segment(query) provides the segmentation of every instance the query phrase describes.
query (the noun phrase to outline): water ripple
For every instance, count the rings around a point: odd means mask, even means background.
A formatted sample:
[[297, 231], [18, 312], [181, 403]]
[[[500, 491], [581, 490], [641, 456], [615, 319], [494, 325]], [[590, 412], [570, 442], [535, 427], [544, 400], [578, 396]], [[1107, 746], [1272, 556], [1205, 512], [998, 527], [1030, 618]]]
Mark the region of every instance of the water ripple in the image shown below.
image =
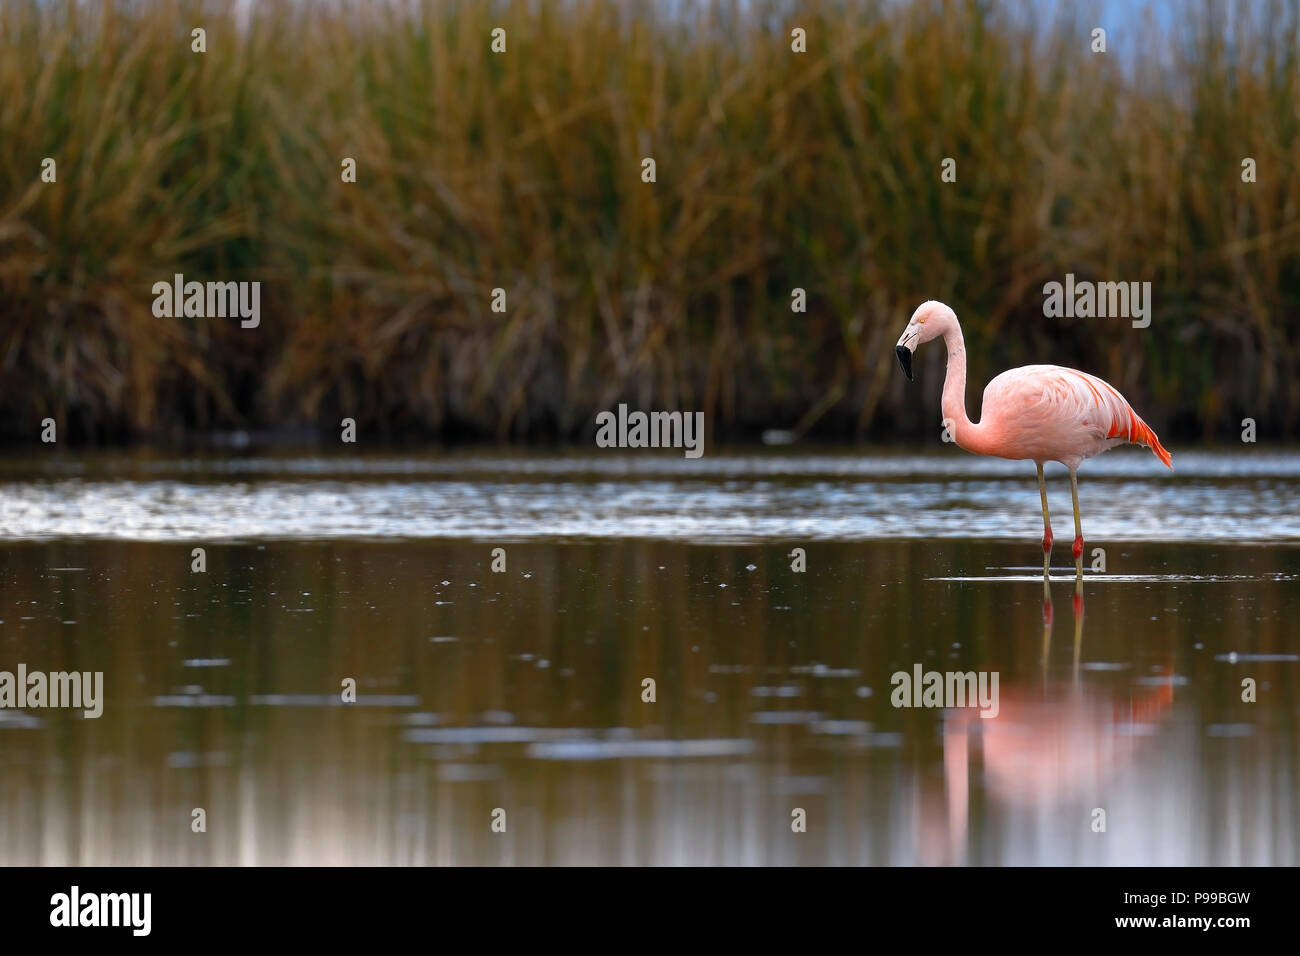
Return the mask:
[[[0, 540], [88, 538], [178, 542], [277, 539], [461, 539], [492, 540], [645, 538], [717, 543], [915, 538], [1037, 539], [1042, 530], [1034, 469], [1027, 463], [978, 458], [955, 450], [943, 455], [720, 456], [696, 460], [641, 456], [575, 457], [323, 458], [83, 462], [73, 459], [43, 464], [39, 477], [0, 483]], [[1300, 541], [1300, 454], [1187, 452], [1177, 455], [1178, 472], [1170, 474], [1148, 455], [1114, 453], [1086, 464], [1079, 486], [1086, 533], [1094, 541], [1255, 542]], [[1058, 523], [1070, 524], [1069, 487], [1059, 472], [1051, 474], [1051, 507]]]

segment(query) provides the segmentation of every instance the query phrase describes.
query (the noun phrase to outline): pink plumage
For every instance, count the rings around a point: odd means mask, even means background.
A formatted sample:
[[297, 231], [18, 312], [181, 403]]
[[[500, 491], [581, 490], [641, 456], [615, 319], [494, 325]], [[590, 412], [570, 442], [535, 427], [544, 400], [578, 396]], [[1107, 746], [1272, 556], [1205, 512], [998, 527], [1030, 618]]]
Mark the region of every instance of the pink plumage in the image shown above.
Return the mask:
[[1052, 539], [1042, 467], [1046, 461], [1059, 461], [1069, 469], [1074, 499], [1076, 534], [1074, 552], [1078, 574], [1082, 575], [1081, 558], [1083, 543], [1077, 493], [1077, 469], [1083, 460], [1121, 444], [1132, 443], [1147, 447], [1172, 470], [1172, 459], [1155, 434], [1116, 389], [1098, 377], [1075, 369], [1052, 365], [1032, 365], [1008, 370], [995, 377], [984, 390], [980, 422], [971, 422], [965, 410], [966, 362], [964, 340], [955, 312], [943, 303], [928, 300], [916, 309], [895, 348], [904, 371], [911, 380], [911, 357], [919, 345], [942, 336], [949, 356], [942, 398], [943, 421], [958, 445], [971, 452], [1018, 460], [1032, 460], [1037, 464], [1044, 519], [1045, 576]]
[[981, 422], [975, 427], [984, 447], [972, 447], [972, 451], [1008, 458], [1059, 462], [1076, 469], [1083, 460], [1121, 444], [1132, 443], [1147, 447], [1170, 468], [1173, 461], [1156, 436], [1115, 388], [1096, 376], [1070, 368], [1051, 365], [1031, 365], [1008, 370], [995, 377], [984, 390]]

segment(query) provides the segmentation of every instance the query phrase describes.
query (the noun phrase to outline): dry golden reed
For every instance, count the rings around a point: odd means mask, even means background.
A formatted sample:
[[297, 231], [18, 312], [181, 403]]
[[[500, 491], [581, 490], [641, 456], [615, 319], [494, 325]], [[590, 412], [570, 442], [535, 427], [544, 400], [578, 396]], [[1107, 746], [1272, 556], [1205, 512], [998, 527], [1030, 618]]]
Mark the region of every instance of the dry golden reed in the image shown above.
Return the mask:
[[[741, 435], [766, 426], [881, 439], [938, 426], [938, 387], [907, 403], [891, 346], [912, 308], [926, 297], [952, 302], [963, 320], [971, 357], [972, 396], [1001, 368], [1028, 362], [1067, 363], [1099, 373], [1121, 389], [1162, 433], [1227, 437], [1249, 415], [1265, 435], [1292, 433], [1300, 417], [1300, 16], [1295, 2], [1186, 4], [1164, 24], [1126, 22], [1093, 54], [1086, 12], [1042, 21], [1043, 4], [557, 0], [392, 3], [7, 0], [0, 7], [0, 367], [6, 436], [33, 439], [45, 414], [79, 437], [151, 436], [181, 429], [336, 424], [345, 415], [382, 434], [574, 437], [589, 433], [594, 413], [618, 403], [706, 411], [717, 428]], [[227, 319], [155, 319], [150, 287], [178, 273], [199, 280], [262, 280], [262, 323], [253, 331]], [[1116, 319], [1045, 319], [1042, 285], [1069, 272], [1084, 280], [1153, 282], [1153, 323], [1145, 330]], [[57, 160], [57, 184], [39, 181], [44, 157]], [[358, 182], [341, 182], [342, 158], [356, 158]], [[807, 30], [807, 53], [791, 52], [792, 28]], [[808, 312], [791, 312], [793, 288], [807, 289]], [[207, 30], [207, 53], [191, 52], [193, 28]], [[490, 51], [493, 28], [506, 29], [507, 53]], [[956, 159], [957, 182], [940, 181], [943, 158]], [[645, 156], [657, 161], [657, 183], [640, 180]], [[507, 290], [507, 312], [490, 310], [494, 288]], [[1257, 161], [1257, 182], [1242, 182], [1243, 158]], [[941, 377], [938, 354], [920, 380]]]

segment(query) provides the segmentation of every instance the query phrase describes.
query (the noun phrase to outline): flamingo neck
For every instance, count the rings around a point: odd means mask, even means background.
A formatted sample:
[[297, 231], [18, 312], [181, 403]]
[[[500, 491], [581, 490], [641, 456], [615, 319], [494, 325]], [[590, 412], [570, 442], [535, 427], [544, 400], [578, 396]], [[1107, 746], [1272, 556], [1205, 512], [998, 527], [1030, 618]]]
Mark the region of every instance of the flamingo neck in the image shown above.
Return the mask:
[[955, 441], [960, 446], [975, 453], [984, 453], [978, 424], [972, 423], [965, 410], [965, 390], [967, 378], [967, 362], [963, 336], [959, 325], [955, 325], [943, 335], [947, 354], [947, 368], [942, 397], [941, 407], [945, 424], [951, 422]]

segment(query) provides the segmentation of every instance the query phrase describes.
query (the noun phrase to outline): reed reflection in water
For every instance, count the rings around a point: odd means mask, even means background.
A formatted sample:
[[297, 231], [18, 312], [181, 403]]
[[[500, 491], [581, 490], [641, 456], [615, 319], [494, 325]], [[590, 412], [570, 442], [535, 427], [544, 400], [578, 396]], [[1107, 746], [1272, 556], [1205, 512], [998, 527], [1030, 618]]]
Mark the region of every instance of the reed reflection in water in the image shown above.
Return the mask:
[[[106, 702], [98, 721], [65, 710], [0, 711], [0, 863], [664, 864], [1126, 863], [1294, 864], [1300, 861], [1297, 815], [1297, 658], [1286, 639], [1296, 615], [1300, 549], [1133, 545], [1112, 549], [1111, 565], [1159, 572], [1139, 580], [1089, 578], [1080, 617], [1071, 609], [1072, 584], [1057, 584], [1054, 617], [1045, 630], [1041, 584], [1026, 567], [1024, 544], [912, 540], [810, 546], [808, 573], [792, 572], [787, 545], [703, 546], [641, 541], [507, 544], [508, 571], [492, 574], [488, 542], [292, 542], [208, 546], [206, 574], [191, 574], [189, 545], [113, 542], [11, 543], [0, 549], [0, 669], [103, 670]], [[928, 670], [998, 670], [1000, 716], [891, 706], [890, 674], [921, 664]], [[1258, 681], [1258, 703], [1241, 702], [1242, 677]], [[357, 704], [341, 703], [340, 682], [357, 679]], [[191, 833], [191, 812], [206, 810], [207, 833]], [[791, 832], [793, 809], [807, 811], [807, 833]], [[1092, 810], [1106, 809], [1107, 833], [1092, 832]], [[506, 833], [491, 832], [493, 809], [506, 810]], [[657, 702], [642, 702], [645, 677], [657, 681]]]

